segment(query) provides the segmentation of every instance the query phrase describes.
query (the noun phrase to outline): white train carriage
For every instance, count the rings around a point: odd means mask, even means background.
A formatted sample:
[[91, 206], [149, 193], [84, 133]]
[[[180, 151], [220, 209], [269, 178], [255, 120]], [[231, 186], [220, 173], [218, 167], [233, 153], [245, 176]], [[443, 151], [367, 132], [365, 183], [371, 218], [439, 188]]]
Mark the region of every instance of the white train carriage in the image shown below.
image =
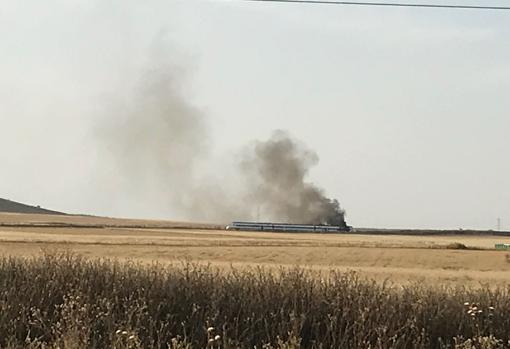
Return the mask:
[[227, 230], [255, 231], [263, 231], [286, 232], [343, 232], [350, 231], [350, 227], [346, 226], [315, 225], [301, 224], [276, 223], [262, 222], [245, 222], [235, 221], [226, 227]]

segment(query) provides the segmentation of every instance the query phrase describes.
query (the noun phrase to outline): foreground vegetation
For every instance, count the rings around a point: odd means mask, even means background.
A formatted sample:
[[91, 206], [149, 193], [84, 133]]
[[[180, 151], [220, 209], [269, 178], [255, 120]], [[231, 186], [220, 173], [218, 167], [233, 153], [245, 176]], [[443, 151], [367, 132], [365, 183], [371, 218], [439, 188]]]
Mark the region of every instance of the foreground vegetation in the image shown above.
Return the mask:
[[221, 272], [211, 267], [185, 263], [165, 267], [156, 265], [148, 266], [104, 260], [87, 260], [75, 255], [64, 253], [31, 258], [0, 258], [0, 347], [5, 348], [241, 348], [488, 348], [507, 348], [510, 334], [510, 294], [508, 289], [433, 288], [417, 285], [402, 287], [360, 280], [355, 274], [330, 272], [327, 276], [300, 269], [270, 271], [261, 269]]

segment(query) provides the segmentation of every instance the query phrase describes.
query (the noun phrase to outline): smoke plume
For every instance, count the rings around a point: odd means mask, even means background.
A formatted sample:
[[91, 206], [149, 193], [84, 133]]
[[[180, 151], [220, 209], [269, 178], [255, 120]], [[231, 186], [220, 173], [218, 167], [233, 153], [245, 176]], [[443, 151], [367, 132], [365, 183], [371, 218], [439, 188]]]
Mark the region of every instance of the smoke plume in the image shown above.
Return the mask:
[[256, 211], [262, 211], [263, 215], [273, 220], [296, 223], [317, 224], [345, 225], [344, 213], [336, 199], [330, 199], [325, 196], [324, 191], [312, 183], [306, 181], [307, 176], [310, 168], [318, 163], [319, 158], [316, 153], [308, 149], [296, 140], [292, 139], [287, 132], [278, 130], [266, 141], [257, 141], [248, 151], [242, 163], [241, 173], [248, 178], [252, 184], [251, 196], [258, 207]]
[[208, 132], [205, 118], [201, 113], [187, 102], [180, 92], [179, 78], [170, 72], [173, 68], [147, 70], [134, 90], [123, 101], [119, 102], [108, 111], [108, 124], [100, 130], [101, 139], [110, 153], [113, 165], [118, 169], [118, 179], [121, 183], [121, 190], [135, 202], [145, 201], [150, 205], [169, 206], [181, 209], [187, 206], [195, 181], [196, 165], [205, 158], [208, 139]]
[[132, 201], [161, 205], [168, 209], [168, 218], [178, 216], [184, 219], [215, 222], [226, 222], [237, 219], [266, 220], [282, 222], [345, 225], [344, 214], [337, 200], [328, 199], [321, 188], [306, 181], [310, 168], [318, 163], [318, 155], [283, 131], [275, 131], [267, 141], [256, 141], [246, 146], [241, 152], [241, 160], [233, 171], [236, 181], [216, 180], [201, 168], [208, 160], [207, 147], [210, 137], [205, 116], [188, 102], [181, 90], [179, 78], [168, 67], [147, 72], [136, 91], [110, 113], [110, 124], [103, 128], [103, 139], [108, 141], [108, 148], [123, 188], [124, 195], [131, 196]]

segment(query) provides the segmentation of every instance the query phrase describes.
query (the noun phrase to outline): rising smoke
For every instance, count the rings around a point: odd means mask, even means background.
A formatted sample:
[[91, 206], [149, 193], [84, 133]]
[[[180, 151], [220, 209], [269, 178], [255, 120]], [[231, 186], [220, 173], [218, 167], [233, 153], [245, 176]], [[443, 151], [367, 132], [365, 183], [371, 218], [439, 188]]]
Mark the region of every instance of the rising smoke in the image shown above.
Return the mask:
[[208, 133], [206, 121], [202, 113], [189, 104], [180, 93], [180, 79], [174, 74], [169, 74], [173, 67], [165, 67], [144, 72], [143, 78], [131, 94], [108, 111], [108, 123], [101, 131], [101, 138], [112, 156], [112, 163], [118, 168], [119, 180], [123, 182], [123, 189], [137, 201], [149, 201], [153, 204], [181, 208], [188, 206], [196, 181], [194, 177], [196, 168], [206, 155], [208, 140]]
[[308, 149], [284, 131], [278, 130], [266, 141], [258, 141], [246, 151], [246, 155], [241, 164], [241, 173], [248, 178], [252, 184], [252, 190], [251, 195], [258, 206], [258, 210], [262, 210], [263, 214], [273, 220], [297, 223], [318, 224], [345, 225], [344, 213], [336, 199], [330, 199], [325, 196], [324, 191], [312, 183], [307, 182], [306, 178], [311, 167], [317, 164], [319, 159], [316, 153]]
[[[226, 222], [236, 219], [265, 220], [298, 223], [345, 225], [344, 213], [337, 200], [328, 199], [322, 190], [312, 183], [307, 182], [307, 176], [311, 167], [318, 163], [318, 155], [283, 131], [275, 131], [267, 141], [256, 141], [246, 146], [240, 153], [242, 157], [233, 172], [239, 181], [221, 181], [202, 174], [200, 165], [207, 162], [207, 146], [210, 138], [205, 116], [187, 101], [180, 89], [179, 79], [168, 69], [158, 69], [145, 73], [140, 88], [113, 112], [113, 122], [103, 129], [103, 139], [108, 140], [108, 150], [126, 188], [126, 194], [135, 196], [137, 201], [149, 200], [160, 205], [165, 205], [174, 212], [178, 210], [185, 219], [215, 222]], [[230, 183], [243, 183], [238, 186]]]

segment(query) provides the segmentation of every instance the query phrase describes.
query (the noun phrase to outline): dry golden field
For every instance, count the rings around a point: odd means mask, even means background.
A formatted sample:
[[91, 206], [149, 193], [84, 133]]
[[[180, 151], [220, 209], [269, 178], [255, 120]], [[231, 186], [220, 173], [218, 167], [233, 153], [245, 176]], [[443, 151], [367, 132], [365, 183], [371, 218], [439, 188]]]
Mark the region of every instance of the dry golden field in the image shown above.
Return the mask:
[[[510, 264], [507, 260], [507, 252], [494, 250], [494, 244], [510, 242], [510, 237], [483, 235], [436, 235], [432, 236], [364, 234], [315, 234], [248, 232], [226, 231], [217, 226], [158, 221], [117, 219], [96, 217], [11, 214], [0, 214], [0, 253], [4, 255], [27, 256], [38, 254], [43, 251], [70, 250], [87, 257], [103, 257], [165, 263], [186, 259], [207, 263], [227, 268], [231, 265], [238, 267], [261, 265], [268, 267], [299, 265], [321, 270], [333, 269], [358, 271], [361, 275], [379, 280], [390, 280], [397, 283], [417, 282], [477, 285], [484, 282], [493, 285], [506, 285], [510, 279]], [[456, 242], [461, 243], [474, 249], [465, 250], [447, 249], [448, 245]]]

